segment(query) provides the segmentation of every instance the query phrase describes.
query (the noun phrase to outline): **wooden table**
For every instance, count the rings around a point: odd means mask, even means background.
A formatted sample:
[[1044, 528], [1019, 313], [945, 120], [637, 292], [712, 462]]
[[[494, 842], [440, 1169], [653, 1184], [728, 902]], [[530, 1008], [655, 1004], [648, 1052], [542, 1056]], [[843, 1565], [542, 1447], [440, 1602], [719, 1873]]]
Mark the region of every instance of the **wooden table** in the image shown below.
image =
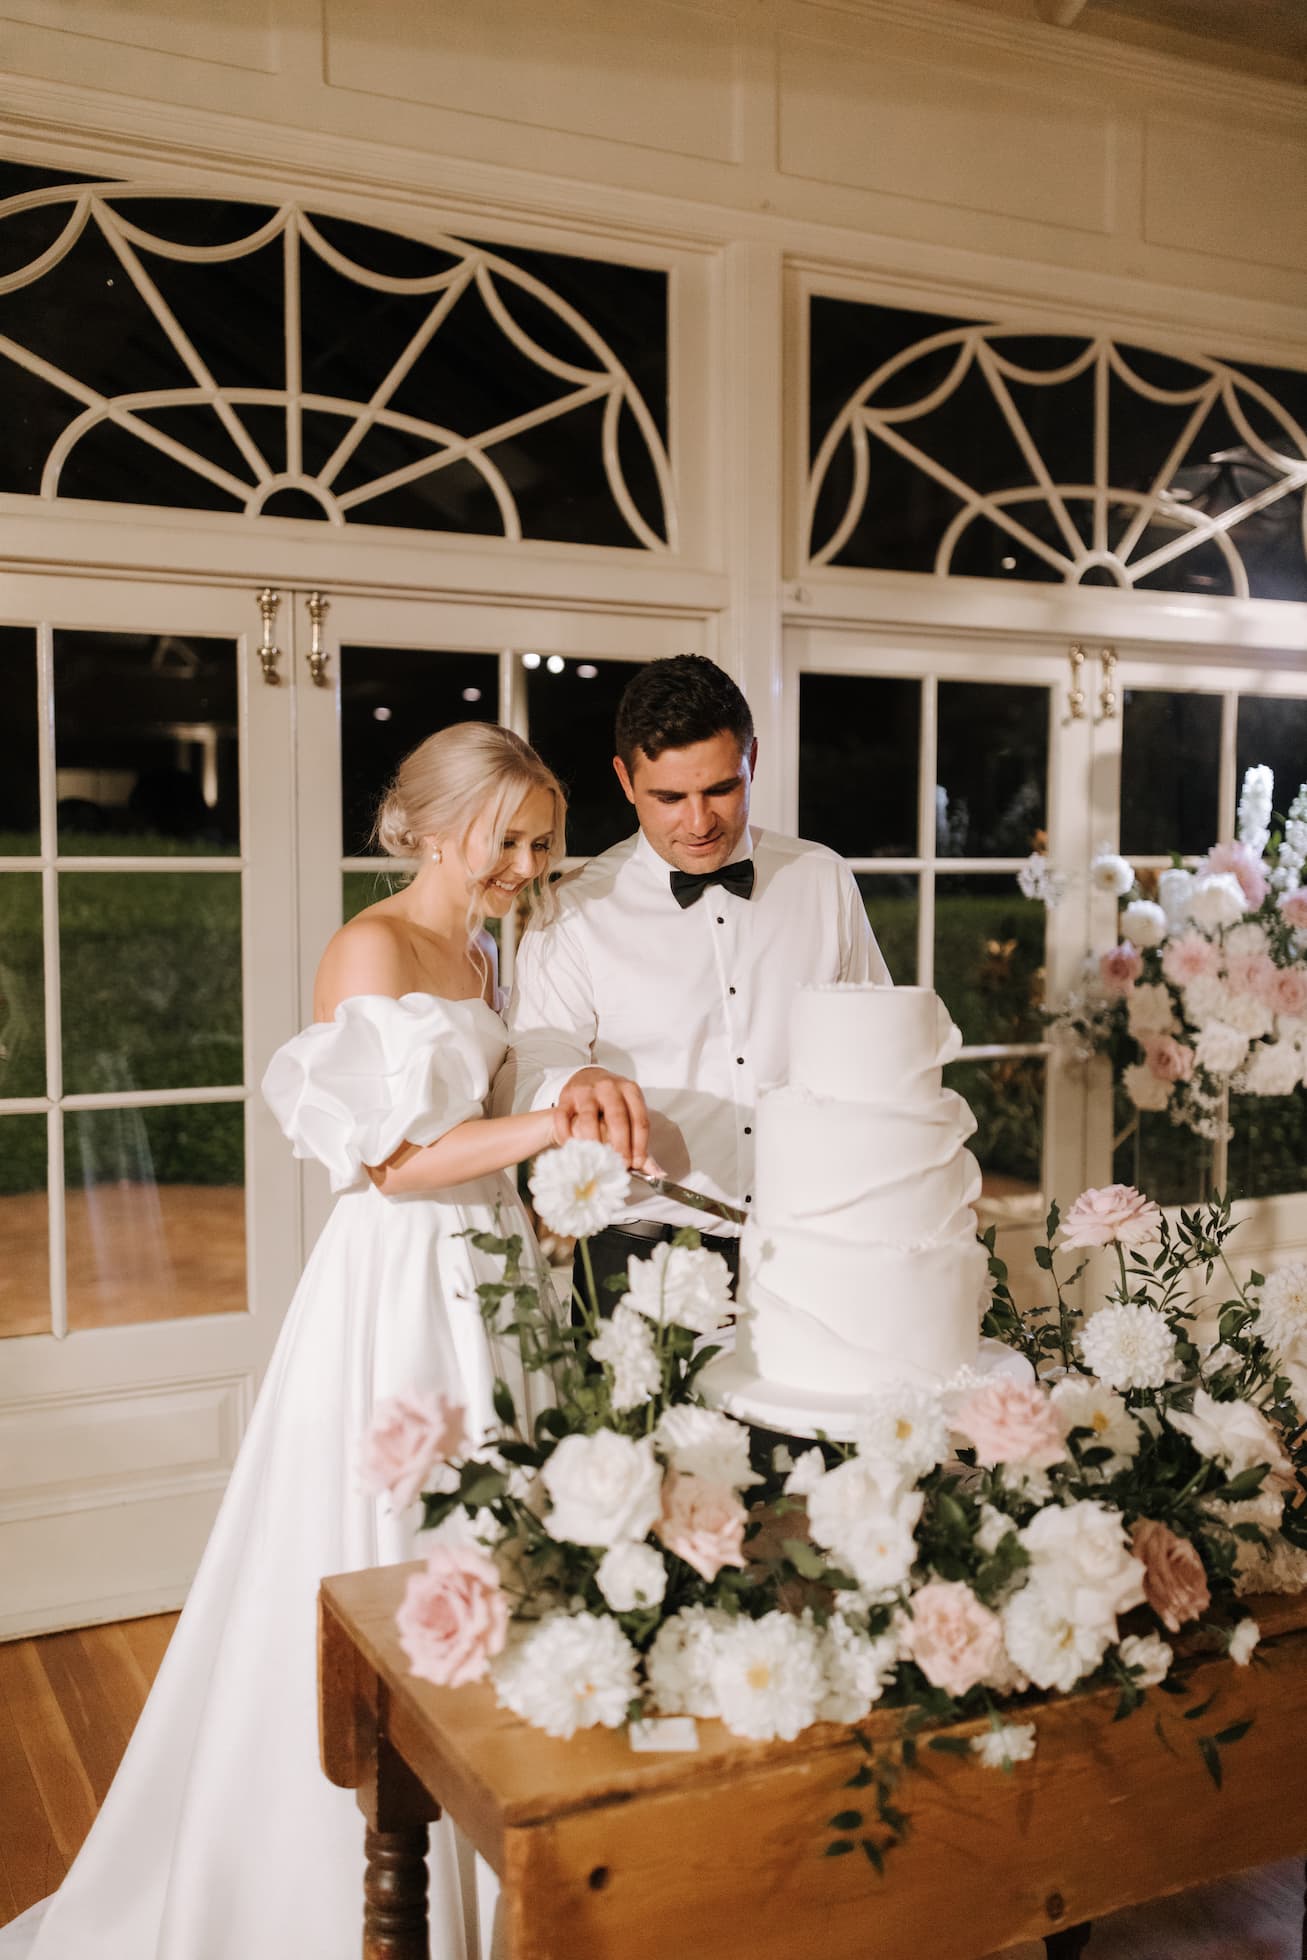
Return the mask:
[[[508, 1960], [807, 1960], [969, 1960], [1033, 1937], [1060, 1956], [1078, 1952], [1093, 1916], [1307, 1849], [1307, 1597], [1248, 1602], [1264, 1630], [1255, 1665], [1238, 1669], [1227, 1658], [1195, 1657], [1176, 1667], [1185, 1695], [1151, 1694], [1143, 1710], [1114, 1723], [1115, 1691], [1046, 1699], [1021, 1715], [1038, 1725], [1037, 1755], [1010, 1775], [922, 1744], [898, 1791], [912, 1828], [879, 1877], [863, 1853], [826, 1857], [836, 1813], [872, 1807], [847, 1781], [866, 1759], [851, 1729], [822, 1724], [789, 1743], [749, 1743], [701, 1721], [697, 1754], [635, 1754], [624, 1732], [592, 1730], [555, 1742], [497, 1707], [489, 1688], [436, 1689], [409, 1676], [393, 1621], [411, 1566], [326, 1579], [319, 1595], [322, 1764], [333, 1783], [356, 1790], [367, 1824], [364, 1960], [427, 1960], [425, 1826], [444, 1808], [501, 1878]], [[1223, 1789], [1214, 1787], [1197, 1742], [1251, 1719], [1250, 1732], [1221, 1749]], [[898, 1717], [885, 1712], [860, 1725], [864, 1736], [890, 1744]], [[962, 1739], [984, 1726], [974, 1723], [935, 1733]]]

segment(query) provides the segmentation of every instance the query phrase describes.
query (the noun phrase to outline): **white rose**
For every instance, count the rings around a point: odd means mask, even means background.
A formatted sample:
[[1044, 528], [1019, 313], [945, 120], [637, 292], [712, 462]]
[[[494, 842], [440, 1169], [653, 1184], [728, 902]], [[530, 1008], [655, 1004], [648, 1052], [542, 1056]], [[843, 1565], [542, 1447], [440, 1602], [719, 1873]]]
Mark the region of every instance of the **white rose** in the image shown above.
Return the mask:
[[730, 1294], [730, 1275], [724, 1259], [715, 1252], [664, 1243], [658, 1243], [648, 1257], [632, 1257], [628, 1264], [628, 1290], [625, 1302], [657, 1325], [675, 1323], [703, 1336], [721, 1329], [735, 1311]]
[[1120, 936], [1140, 949], [1156, 947], [1167, 935], [1169, 927], [1166, 913], [1160, 905], [1147, 900], [1135, 900], [1125, 907], [1120, 919]]
[[1121, 1661], [1128, 1669], [1137, 1670], [1138, 1685], [1143, 1688], [1153, 1687], [1165, 1679], [1172, 1663], [1173, 1653], [1169, 1644], [1157, 1633], [1143, 1635], [1130, 1635], [1121, 1641], [1118, 1650]]
[[895, 1489], [885, 1490], [886, 1466], [857, 1456], [837, 1465], [817, 1482], [807, 1497], [810, 1535], [852, 1573], [861, 1586], [874, 1593], [892, 1592], [905, 1583], [916, 1555], [914, 1531], [924, 1500], [918, 1491], [902, 1496]]
[[738, 1491], [762, 1481], [749, 1467], [749, 1431], [743, 1425], [721, 1412], [684, 1403], [666, 1409], [655, 1429], [655, 1442], [674, 1469]]
[[668, 1580], [663, 1556], [650, 1544], [626, 1541], [609, 1547], [597, 1568], [596, 1581], [605, 1599], [614, 1612], [620, 1613], [658, 1605], [663, 1598]]
[[660, 1513], [662, 1472], [654, 1453], [653, 1437], [632, 1440], [604, 1428], [593, 1435], [569, 1434], [562, 1439], [540, 1472], [553, 1507], [546, 1521], [554, 1539], [584, 1546], [605, 1547], [645, 1537]]
[[1131, 1553], [1125, 1537], [1121, 1514], [1096, 1501], [1083, 1500], [1064, 1507], [1051, 1505], [1040, 1511], [1018, 1535], [1029, 1556], [1034, 1577], [1094, 1594], [1102, 1616], [1114, 1616], [1144, 1601], [1144, 1567]]
[[1172, 868], [1161, 873], [1158, 882], [1158, 899], [1172, 930], [1182, 924], [1187, 915], [1188, 903], [1194, 882], [1192, 873], [1182, 868]]
[[1091, 1591], [1040, 1578], [1033, 1578], [1000, 1609], [1006, 1646], [1014, 1665], [1038, 1687], [1069, 1692], [1083, 1676], [1095, 1670], [1116, 1633], [1114, 1618]]
[[1117, 898], [1124, 897], [1132, 888], [1135, 882], [1133, 869], [1123, 857], [1109, 851], [1101, 851], [1091, 861], [1090, 874], [1092, 886], [1096, 892]]
[[1169, 989], [1164, 984], [1140, 982], [1133, 987], [1127, 1001], [1127, 1019], [1130, 1032], [1136, 1036], [1172, 1032], [1176, 1026]]
[[1207, 873], [1195, 879], [1188, 901], [1188, 916], [1204, 931], [1211, 932], [1237, 924], [1244, 916], [1247, 906], [1245, 895], [1237, 878], [1232, 873]]
[[1267, 1464], [1272, 1472], [1291, 1479], [1293, 1473], [1279, 1436], [1267, 1419], [1251, 1404], [1241, 1400], [1218, 1402], [1203, 1388], [1195, 1389], [1192, 1414], [1168, 1408], [1166, 1418], [1171, 1427], [1188, 1436], [1199, 1456], [1216, 1460], [1236, 1474], [1257, 1464]]
[[1214, 1074], [1232, 1075], [1246, 1059], [1249, 1047], [1248, 1038], [1227, 1023], [1218, 1020], [1209, 1022], [1200, 1030], [1195, 1046], [1195, 1065]]
[[1144, 1111], [1161, 1111], [1167, 1108], [1173, 1092], [1173, 1085], [1159, 1077], [1143, 1062], [1127, 1065], [1123, 1073], [1123, 1086], [1132, 1106]]

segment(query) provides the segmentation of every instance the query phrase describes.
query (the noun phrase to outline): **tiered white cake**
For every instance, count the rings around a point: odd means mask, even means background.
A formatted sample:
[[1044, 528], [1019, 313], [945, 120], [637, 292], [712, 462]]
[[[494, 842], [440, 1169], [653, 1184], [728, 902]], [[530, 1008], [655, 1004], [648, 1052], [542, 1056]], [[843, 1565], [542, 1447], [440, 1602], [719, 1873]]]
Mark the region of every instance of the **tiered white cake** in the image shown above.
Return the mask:
[[841, 985], [800, 989], [792, 1011], [790, 1084], [763, 1096], [756, 1118], [757, 1159], [753, 1208], [743, 1233], [736, 1351], [715, 1365], [718, 1400], [777, 1428], [823, 1427], [840, 1432], [830, 1413], [896, 1381], [935, 1387], [977, 1360], [987, 1257], [975, 1238], [980, 1169], [966, 1145], [976, 1122], [963, 1098], [942, 1087], [942, 1068], [959, 1050], [962, 1038], [935, 994], [928, 989]]

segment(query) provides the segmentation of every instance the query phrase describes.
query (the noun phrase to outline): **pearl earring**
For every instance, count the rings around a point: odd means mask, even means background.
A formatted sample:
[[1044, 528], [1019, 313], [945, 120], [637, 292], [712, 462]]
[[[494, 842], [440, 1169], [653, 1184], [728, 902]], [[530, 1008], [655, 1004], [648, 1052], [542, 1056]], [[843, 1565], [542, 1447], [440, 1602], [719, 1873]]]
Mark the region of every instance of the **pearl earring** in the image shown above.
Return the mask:
[[430, 855], [431, 861], [438, 864], [442, 862], [443, 854], [441, 848], [438, 846], [431, 850]]

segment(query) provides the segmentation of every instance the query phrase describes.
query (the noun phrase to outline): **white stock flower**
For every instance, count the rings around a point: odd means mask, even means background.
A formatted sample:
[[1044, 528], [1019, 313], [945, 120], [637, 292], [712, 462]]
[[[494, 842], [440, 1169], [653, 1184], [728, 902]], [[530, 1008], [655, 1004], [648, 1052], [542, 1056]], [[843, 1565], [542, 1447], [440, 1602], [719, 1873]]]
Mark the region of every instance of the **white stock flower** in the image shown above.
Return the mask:
[[1120, 936], [1142, 950], [1155, 947], [1168, 935], [1169, 925], [1167, 915], [1161, 905], [1148, 900], [1134, 900], [1124, 908], [1119, 921]]
[[1123, 1073], [1123, 1086], [1132, 1106], [1144, 1111], [1157, 1112], [1166, 1109], [1173, 1093], [1173, 1085], [1155, 1074], [1146, 1063], [1135, 1063], [1127, 1066]]
[[646, 1659], [646, 1674], [656, 1707], [665, 1714], [685, 1713], [707, 1719], [716, 1717], [719, 1711], [712, 1683], [712, 1665], [718, 1636], [733, 1623], [730, 1616], [718, 1609], [695, 1604], [670, 1617], [661, 1625]]
[[1111, 1475], [1125, 1462], [1134, 1458], [1140, 1447], [1141, 1431], [1123, 1399], [1100, 1382], [1080, 1376], [1069, 1376], [1052, 1389], [1051, 1400], [1067, 1435], [1075, 1428], [1090, 1431], [1089, 1437], [1081, 1440], [1081, 1449], [1101, 1447], [1113, 1452], [1111, 1458], [1101, 1469], [1101, 1474]]
[[1173, 868], [1161, 872], [1158, 881], [1158, 899], [1172, 930], [1183, 923], [1187, 915], [1188, 901], [1193, 888], [1194, 878], [1191, 872], [1182, 868]]
[[1169, 989], [1162, 983], [1138, 982], [1132, 989], [1127, 1001], [1127, 1021], [1130, 1032], [1137, 1036], [1172, 1032], [1177, 1027]]
[[874, 1638], [852, 1627], [845, 1618], [835, 1615], [819, 1635], [819, 1654], [824, 1680], [824, 1691], [817, 1709], [817, 1719], [848, 1724], [862, 1719], [881, 1695], [900, 1658], [899, 1636], [895, 1627]]
[[1249, 1044], [1248, 1037], [1227, 1022], [1214, 1019], [1201, 1028], [1195, 1046], [1195, 1065], [1216, 1074], [1226, 1075], [1233, 1074], [1247, 1058]]
[[1106, 1387], [1119, 1390], [1162, 1387], [1169, 1378], [1175, 1361], [1175, 1338], [1163, 1314], [1153, 1306], [1130, 1303], [1103, 1306], [1086, 1321], [1078, 1340], [1086, 1365]]
[[610, 1607], [619, 1613], [658, 1605], [664, 1597], [667, 1581], [666, 1567], [661, 1553], [649, 1544], [626, 1541], [611, 1547], [606, 1551], [596, 1571], [596, 1583]]
[[784, 1495], [808, 1497], [825, 1474], [825, 1462], [821, 1450], [814, 1446], [802, 1452], [792, 1465], [783, 1485]]
[[1029, 1556], [1034, 1580], [1066, 1587], [1095, 1599], [1097, 1617], [1110, 1618], [1144, 1601], [1144, 1567], [1129, 1549], [1121, 1513], [1094, 1500], [1083, 1500], [1064, 1507], [1051, 1505], [1039, 1512], [1018, 1536]]
[[529, 1723], [562, 1740], [581, 1729], [595, 1726], [618, 1727], [626, 1720], [628, 1705], [637, 1693], [637, 1654], [616, 1621], [604, 1615], [553, 1613], [512, 1641], [503, 1655], [492, 1664], [492, 1676], [498, 1701]]
[[1267, 765], [1253, 765], [1245, 771], [1238, 807], [1237, 830], [1238, 839], [1259, 855], [1264, 851], [1268, 838], [1273, 805], [1274, 783], [1273, 771]]
[[725, 1324], [735, 1310], [730, 1294], [730, 1275], [725, 1261], [718, 1253], [660, 1242], [648, 1257], [632, 1257], [628, 1263], [627, 1303], [656, 1324], [675, 1323], [701, 1335], [712, 1334]]
[[904, 1385], [869, 1395], [860, 1407], [854, 1436], [858, 1453], [891, 1466], [904, 1484], [912, 1483], [942, 1462], [949, 1453], [949, 1424], [940, 1396]]
[[673, 1469], [739, 1491], [763, 1480], [749, 1468], [749, 1429], [723, 1412], [682, 1403], [665, 1410], [654, 1431], [656, 1443]]
[[1254, 1330], [1277, 1357], [1284, 1360], [1307, 1362], [1307, 1262], [1299, 1261], [1285, 1265], [1270, 1274], [1263, 1285], [1257, 1304], [1258, 1315]]
[[545, 1521], [554, 1539], [589, 1547], [607, 1547], [626, 1540], [642, 1540], [660, 1513], [662, 1470], [655, 1456], [652, 1436], [634, 1440], [603, 1428], [592, 1435], [570, 1434], [562, 1438], [540, 1473], [553, 1507]]
[[1203, 873], [1195, 879], [1187, 901], [1187, 914], [1201, 930], [1209, 933], [1237, 924], [1245, 915], [1247, 902], [1242, 886], [1232, 873]]
[[774, 1610], [757, 1620], [739, 1619], [722, 1631], [715, 1640], [711, 1679], [722, 1721], [733, 1733], [758, 1740], [792, 1739], [815, 1720], [826, 1686], [814, 1627], [791, 1614]]
[[1033, 1578], [1000, 1609], [1007, 1651], [1014, 1665], [1038, 1687], [1068, 1692], [1082, 1677], [1097, 1667], [1116, 1632], [1114, 1617], [1103, 1612], [1096, 1595], [1081, 1588], [1060, 1584], [1054, 1578]]
[[551, 1231], [565, 1237], [589, 1236], [611, 1224], [626, 1206], [630, 1172], [619, 1155], [606, 1144], [574, 1138], [560, 1146], [540, 1154], [528, 1181], [538, 1216]]
[[1235, 1086], [1242, 1093], [1264, 1096], [1278, 1096], [1291, 1094], [1303, 1080], [1303, 1053], [1293, 1041], [1273, 1041], [1255, 1046]]
[[1133, 869], [1123, 857], [1110, 851], [1102, 850], [1091, 860], [1090, 875], [1091, 883], [1095, 892], [1118, 898], [1124, 897], [1134, 886], [1135, 879]]
[[1217, 1461], [1235, 1474], [1259, 1464], [1267, 1464], [1272, 1472], [1291, 1478], [1292, 1472], [1279, 1436], [1266, 1417], [1250, 1403], [1242, 1400], [1218, 1402], [1203, 1388], [1195, 1389], [1192, 1414], [1169, 1408], [1165, 1415], [1170, 1426], [1189, 1438], [1200, 1457]]
[[892, 1593], [906, 1582], [915, 1556], [914, 1529], [924, 1503], [920, 1493], [901, 1494], [892, 1482], [887, 1490], [885, 1468], [872, 1459], [855, 1457], [842, 1462], [816, 1482], [806, 1498], [811, 1537], [844, 1565], [865, 1589], [874, 1594]]
[[592, 1358], [608, 1365], [613, 1374], [612, 1405], [619, 1412], [643, 1405], [660, 1388], [661, 1372], [655, 1352], [652, 1332], [646, 1319], [621, 1301], [588, 1346]]
[[1143, 1635], [1129, 1635], [1120, 1642], [1118, 1652], [1122, 1663], [1131, 1670], [1137, 1670], [1137, 1684], [1144, 1689], [1155, 1686], [1167, 1677], [1173, 1658], [1173, 1650], [1165, 1639], [1156, 1632]]
[[1228, 1647], [1229, 1656], [1237, 1665], [1247, 1666], [1260, 1639], [1260, 1629], [1257, 1621], [1246, 1617], [1238, 1622], [1230, 1636]]
[[1009, 1768], [1032, 1757], [1036, 1748], [1036, 1729], [1033, 1723], [1018, 1723], [989, 1728], [972, 1738], [970, 1747], [985, 1767], [1000, 1769]]

